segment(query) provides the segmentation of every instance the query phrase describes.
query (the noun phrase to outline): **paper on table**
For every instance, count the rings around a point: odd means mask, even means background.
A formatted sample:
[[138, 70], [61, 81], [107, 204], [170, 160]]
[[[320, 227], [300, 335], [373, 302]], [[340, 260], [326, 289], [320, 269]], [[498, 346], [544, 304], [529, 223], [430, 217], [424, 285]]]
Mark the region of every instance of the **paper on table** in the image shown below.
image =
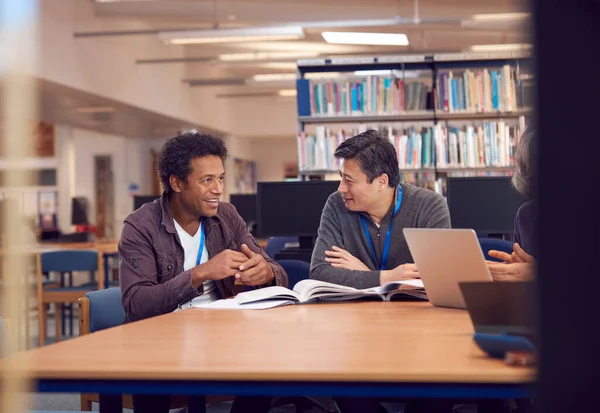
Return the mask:
[[294, 301], [290, 300], [267, 300], [249, 303], [241, 304], [234, 299], [222, 299], [211, 303], [196, 304], [192, 306], [192, 308], [213, 309], [249, 310], [256, 310], [265, 309], [294, 304]]

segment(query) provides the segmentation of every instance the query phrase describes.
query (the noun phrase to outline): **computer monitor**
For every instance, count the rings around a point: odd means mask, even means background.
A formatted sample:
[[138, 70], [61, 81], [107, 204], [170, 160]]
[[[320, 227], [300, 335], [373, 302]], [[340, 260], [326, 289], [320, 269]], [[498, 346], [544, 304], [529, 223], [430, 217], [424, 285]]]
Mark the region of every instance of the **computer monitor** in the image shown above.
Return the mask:
[[159, 196], [153, 195], [135, 195], [134, 198], [134, 211], [140, 208], [144, 204], [152, 202], [158, 198], [159, 198]]
[[504, 176], [500, 177], [448, 177], [447, 182], [447, 198], [452, 228], [473, 228], [479, 236], [503, 236], [512, 234], [514, 230], [514, 222], [517, 210], [525, 202], [525, 198], [516, 191], [511, 182], [511, 177]]
[[72, 197], [71, 225], [89, 225], [89, 218], [88, 216], [89, 206], [87, 198], [83, 197]]
[[339, 181], [307, 181], [305, 182], [259, 182], [257, 188], [257, 232], [259, 237], [280, 236], [299, 236], [300, 249], [312, 249], [317, 235], [323, 208], [329, 196], [338, 190]]
[[231, 194], [230, 197], [230, 203], [235, 206], [239, 214], [244, 220], [248, 224], [252, 223], [256, 221], [257, 207], [257, 198], [256, 194]]

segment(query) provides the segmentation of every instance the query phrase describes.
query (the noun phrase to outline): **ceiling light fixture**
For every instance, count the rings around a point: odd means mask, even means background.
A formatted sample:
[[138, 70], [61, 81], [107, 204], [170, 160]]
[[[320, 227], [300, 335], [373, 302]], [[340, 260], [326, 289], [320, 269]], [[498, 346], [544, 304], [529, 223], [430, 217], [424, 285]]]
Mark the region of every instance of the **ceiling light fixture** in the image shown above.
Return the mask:
[[75, 108], [75, 111], [81, 113], [110, 113], [114, 112], [114, 108], [113, 107], [105, 106], [92, 106], [88, 107], [79, 107]]
[[278, 95], [282, 97], [293, 97], [297, 96], [297, 90], [295, 89], [283, 89], [278, 91]]
[[281, 40], [295, 40], [304, 38], [304, 33], [302, 27], [296, 26], [282, 27], [261, 27], [211, 30], [179, 31], [160, 32], [158, 35], [160, 40], [168, 44], [178, 44], [182, 45], [189, 44], [201, 44], [220, 43], [243, 42], [268, 41]]
[[395, 33], [371, 33], [349, 32], [322, 32], [322, 36], [327, 43], [334, 44], [346, 44], [369, 45], [380, 45], [403, 46], [408, 46], [409, 42], [407, 37], [405, 34]]
[[490, 45], [472, 45], [470, 48], [471, 51], [476, 52], [501, 52], [522, 51], [526, 51], [532, 48], [532, 44], [494, 44]]
[[223, 54], [218, 56], [219, 60], [231, 62], [252, 61], [287, 59], [291, 59], [289, 60], [300, 58], [314, 57], [319, 56], [319, 52], [305, 51], [299, 51], [295, 52], [267, 52], [245, 53]]
[[297, 79], [297, 75], [293, 73], [281, 73], [279, 74], [261, 74], [253, 75], [251, 79], [254, 82], [269, 82], [288, 81], [292, 81]]
[[518, 12], [516, 13], [507, 13], [485, 14], [476, 14], [472, 16], [472, 20], [481, 21], [486, 21], [509, 20], [518, 20], [530, 18], [530, 13], [522, 12]]

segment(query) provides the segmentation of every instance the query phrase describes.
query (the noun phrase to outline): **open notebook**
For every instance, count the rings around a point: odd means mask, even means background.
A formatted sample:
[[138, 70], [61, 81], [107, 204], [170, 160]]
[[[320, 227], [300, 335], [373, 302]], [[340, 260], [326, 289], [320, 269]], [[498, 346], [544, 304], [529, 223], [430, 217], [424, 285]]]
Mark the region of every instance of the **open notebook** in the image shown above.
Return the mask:
[[378, 287], [359, 289], [311, 279], [306, 279], [297, 283], [293, 290], [279, 286], [268, 287], [241, 293], [232, 299], [220, 300], [214, 303], [197, 305], [193, 307], [200, 308], [258, 309], [271, 308], [284, 305], [320, 302], [334, 302], [355, 300], [367, 298], [373, 298], [388, 301], [403, 298], [412, 298], [428, 300], [421, 280], [408, 280], [391, 282]]

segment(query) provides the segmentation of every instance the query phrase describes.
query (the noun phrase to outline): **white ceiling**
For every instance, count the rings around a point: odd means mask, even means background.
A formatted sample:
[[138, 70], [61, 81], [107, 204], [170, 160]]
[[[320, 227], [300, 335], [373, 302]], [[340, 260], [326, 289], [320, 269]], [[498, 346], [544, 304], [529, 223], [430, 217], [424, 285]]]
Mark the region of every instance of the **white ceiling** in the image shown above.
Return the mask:
[[[362, 20], [402, 18], [407, 24], [383, 27], [328, 28], [326, 23], [321, 28], [305, 28], [305, 39], [296, 41], [283, 41], [185, 46], [189, 65], [199, 64], [198, 58], [204, 58], [235, 76], [246, 76], [256, 73], [294, 72], [293, 65], [284, 70], [280, 66], [268, 68], [261, 64], [217, 64], [217, 57], [224, 53], [241, 53], [275, 51], [306, 51], [317, 52], [323, 55], [354, 55], [359, 54], [461, 52], [476, 44], [528, 43], [529, 35], [527, 21], [487, 25], [467, 28], [461, 26], [461, 21], [470, 19], [475, 14], [525, 12], [526, 1], [512, 0], [295, 0], [95, 0], [95, 13], [110, 29], [82, 27], [78, 32], [79, 36], [90, 34], [101, 37], [130, 30], [137, 31], [142, 26], [144, 35], [157, 37], [160, 29], [210, 29], [215, 23], [223, 27], [245, 27], [309, 22], [327, 22], [343, 20]], [[332, 45], [325, 43], [320, 34], [325, 30], [368, 31], [406, 33], [410, 42], [409, 47]], [[150, 63], [148, 59], [159, 60], [168, 56], [135, 56], [140, 64], [167, 64], [158, 62]]]
[[[467, 51], [474, 44], [529, 43], [529, 29], [527, 20], [464, 27], [464, 21], [469, 21], [474, 14], [511, 13], [527, 11], [525, 1], [521, 0], [262, 0], [93, 0], [96, 20], [91, 24], [86, 20], [77, 25], [76, 38], [83, 43], [86, 38], [105, 39], [131, 35], [155, 37], [159, 43], [158, 32], [166, 30], [201, 29], [236, 27], [246, 27], [310, 22], [313, 28], [305, 28], [305, 38], [297, 41], [283, 41], [173, 46], [185, 49], [184, 57], [174, 61], [168, 56], [149, 56], [140, 54], [134, 57], [139, 65], [186, 64], [189, 78], [183, 80], [226, 78], [244, 79], [256, 74], [279, 73], [295, 73], [295, 58], [256, 62], [221, 62], [218, 55], [238, 53], [277, 52], [315, 52], [321, 56], [430, 53]], [[410, 43], [408, 47], [382, 46], [335, 45], [326, 43], [321, 36], [323, 30], [405, 33]], [[402, 19], [403, 24], [377, 27], [327, 27], [328, 22], [344, 20], [349, 21], [398, 18]], [[294, 81], [282, 84], [246, 87], [230, 86], [232, 96], [246, 93], [258, 95], [265, 92], [294, 87]], [[314, 22], [324, 22], [322, 27], [314, 28]], [[227, 91], [219, 96], [228, 96]]]

